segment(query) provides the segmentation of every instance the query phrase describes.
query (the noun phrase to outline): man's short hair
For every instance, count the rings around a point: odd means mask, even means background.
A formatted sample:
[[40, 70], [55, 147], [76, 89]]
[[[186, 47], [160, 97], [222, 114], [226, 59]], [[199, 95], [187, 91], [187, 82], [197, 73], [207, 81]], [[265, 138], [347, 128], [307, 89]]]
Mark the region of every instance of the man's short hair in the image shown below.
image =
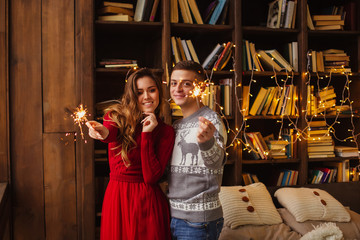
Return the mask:
[[186, 60], [188, 61], [179, 61], [174, 67], [172, 71], [179, 70], [186, 70], [195, 72], [198, 78], [197, 80], [199, 81], [203, 81], [206, 79], [207, 79], [205, 71], [201, 65], [199, 63], [192, 61]]

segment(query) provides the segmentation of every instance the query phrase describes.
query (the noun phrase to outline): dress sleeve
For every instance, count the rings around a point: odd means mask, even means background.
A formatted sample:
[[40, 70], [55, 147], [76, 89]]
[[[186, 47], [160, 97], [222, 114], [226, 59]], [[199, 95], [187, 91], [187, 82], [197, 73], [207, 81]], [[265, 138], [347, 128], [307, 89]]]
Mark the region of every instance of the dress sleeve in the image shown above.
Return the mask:
[[110, 118], [108, 112], [104, 117], [103, 125], [109, 130], [109, 134], [107, 138], [103, 140], [102, 141], [106, 143], [114, 142], [118, 139], [117, 138], [118, 129], [116, 125]]
[[157, 183], [162, 176], [164, 172], [168, 162], [171, 156], [174, 144], [175, 139], [175, 135], [174, 131], [172, 127], [165, 128], [160, 130], [162, 130], [156, 139], [153, 136], [154, 132], [142, 132], [141, 149], [141, 154], [142, 170], [143, 174], [144, 182], [149, 184], [153, 184]]

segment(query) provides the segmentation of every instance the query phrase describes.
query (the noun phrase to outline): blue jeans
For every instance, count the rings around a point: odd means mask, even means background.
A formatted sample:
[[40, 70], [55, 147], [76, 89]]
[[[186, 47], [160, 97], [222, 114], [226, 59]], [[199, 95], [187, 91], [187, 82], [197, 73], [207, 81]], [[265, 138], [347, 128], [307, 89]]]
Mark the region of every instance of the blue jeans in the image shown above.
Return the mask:
[[175, 240], [217, 240], [219, 237], [223, 226], [224, 220], [223, 218], [208, 222], [190, 222], [182, 219], [172, 218], [171, 221], [171, 227], [172, 239]]

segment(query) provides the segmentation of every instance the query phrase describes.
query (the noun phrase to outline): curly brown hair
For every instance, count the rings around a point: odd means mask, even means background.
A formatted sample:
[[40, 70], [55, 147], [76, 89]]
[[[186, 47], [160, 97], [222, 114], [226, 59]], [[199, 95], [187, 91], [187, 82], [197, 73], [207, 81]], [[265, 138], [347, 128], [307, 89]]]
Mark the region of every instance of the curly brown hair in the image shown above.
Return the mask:
[[117, 125], [118, 129], [118, 134], [117, 139], [120, 144], [116, 148], [121, 148], [120, 153], [126, 167], [129, 167], [131, 163], [127, 155], [128, 151], [129, 151], [137, 146], [136, 142], [134, 138], [136, 127], [140, 122], [144, 114], [140, 110], [138, 104], [138, 97], [137, 80], [144, 77], [149, 77], [153, 79], [155, 83], [159, 93], [159, 104], [155, 110], [155, 115], [160, 117], [163, 101], [163, 95], [161, 83], [159, 79], [151, 70], [146, 68], [142, 68], [131, 74], [128, 79], [125, 85], [124, 93], [121, 99], [120, 103], [112, 105], [105, 111], [108, 113], [111, 120]]

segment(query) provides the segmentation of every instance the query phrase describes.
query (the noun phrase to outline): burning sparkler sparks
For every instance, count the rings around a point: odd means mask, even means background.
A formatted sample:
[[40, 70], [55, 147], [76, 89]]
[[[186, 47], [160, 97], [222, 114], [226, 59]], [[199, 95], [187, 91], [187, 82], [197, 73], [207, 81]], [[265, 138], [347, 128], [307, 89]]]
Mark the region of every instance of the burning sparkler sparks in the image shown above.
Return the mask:
[[87, 116], [89, 115], [88, 112], [87, 108], [82, 105], [84, 104], [80, 104], [74, 111], [71, 111], [71, 116], [74, 120], [74, 123], [78, 125], [80, 129], [80, 133], [83, 140], [84, 138], [84, 134], [82, 128], [82, 124], [84, 124], [88, 121]]
[[194, 88], [190, 93], [192, 94], [191, 97], [194, 97], [196, 100], [198, 106], [200, 109], [199, 101], [198, 97], [202, 97], [203, 94], [207, 95], [204, 92], [204, 91], [206, 84], [207, 83], [201, 82], [198, 84], [194, 82], [193, 81]]

